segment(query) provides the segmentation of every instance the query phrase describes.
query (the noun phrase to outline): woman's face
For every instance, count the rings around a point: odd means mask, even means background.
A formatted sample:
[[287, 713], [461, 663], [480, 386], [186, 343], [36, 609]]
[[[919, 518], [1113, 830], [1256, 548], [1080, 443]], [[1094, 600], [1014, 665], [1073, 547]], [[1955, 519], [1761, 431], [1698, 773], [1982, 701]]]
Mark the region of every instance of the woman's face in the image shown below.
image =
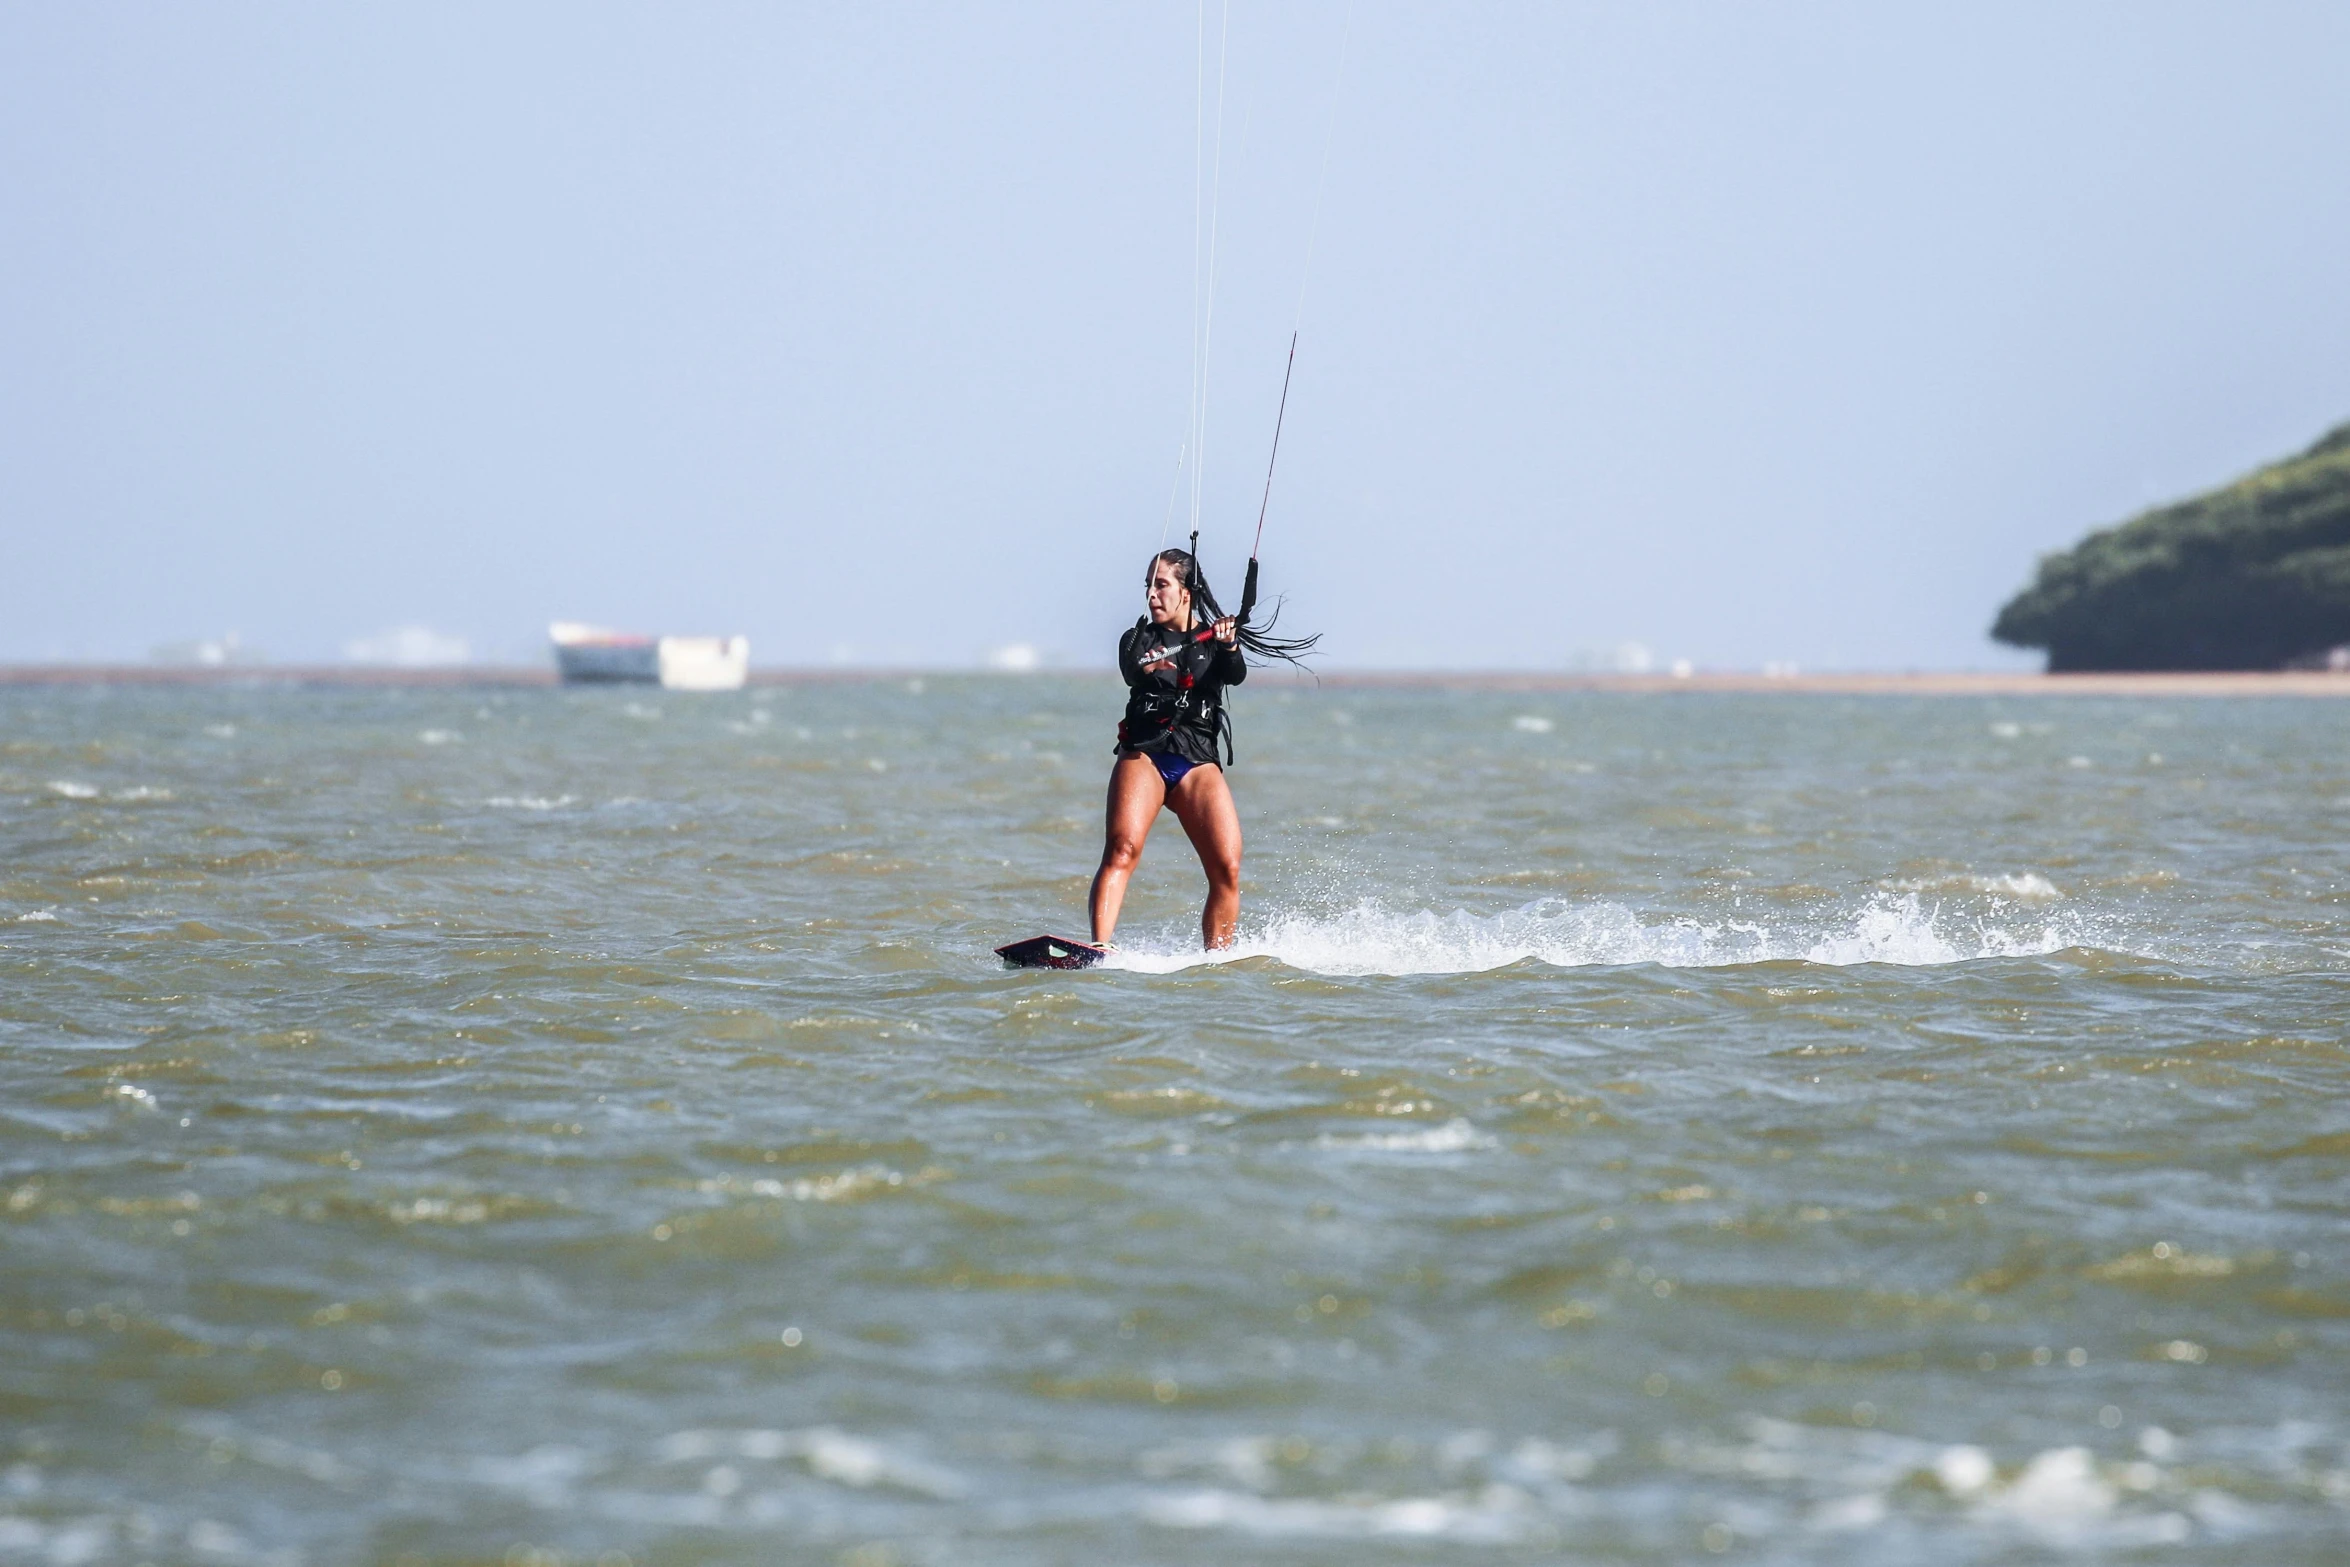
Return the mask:
[[1183, 584], [1177, 567], [1167, 561], [1154, 559], [1147, 587], [1148, 612], [1153, 623], [1179, 630], [1188, 629], [1191, 615], [1191, 595]]

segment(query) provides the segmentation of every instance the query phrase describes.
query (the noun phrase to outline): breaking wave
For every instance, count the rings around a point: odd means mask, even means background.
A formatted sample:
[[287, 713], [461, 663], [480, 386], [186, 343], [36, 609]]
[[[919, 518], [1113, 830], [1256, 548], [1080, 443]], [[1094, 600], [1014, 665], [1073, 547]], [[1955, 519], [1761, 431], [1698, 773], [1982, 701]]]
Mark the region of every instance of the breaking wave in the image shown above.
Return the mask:
[[1791, 960], [1832, 965], [1877, 964], [1935, 966], [1986, 959], [2044, 955], [2079, 946], [2119, 950], [2077, 913], [2000, 907], [1988, 913], [1947, 911], [1912, 894], [1876, 896], [1858, 908], [1811, 918], [1738, 919], [1644, 918], [1623, 905], [1545, 899], [1502, 914], [1397, 912], [1368, 899], [1336, 914], [1282, 913], [1243, 933], [1234, 947], [1214, 955], [1150, 936], [1115, 953], [1107, 966], [1145, 972], [1167, 972], [1208, 963], [1264, 956], [1302, 970], [1335, 975], [1408, 975], [1477, 972], [1529, 961], [1564, 967], [1641, 965], [1698, 968]]

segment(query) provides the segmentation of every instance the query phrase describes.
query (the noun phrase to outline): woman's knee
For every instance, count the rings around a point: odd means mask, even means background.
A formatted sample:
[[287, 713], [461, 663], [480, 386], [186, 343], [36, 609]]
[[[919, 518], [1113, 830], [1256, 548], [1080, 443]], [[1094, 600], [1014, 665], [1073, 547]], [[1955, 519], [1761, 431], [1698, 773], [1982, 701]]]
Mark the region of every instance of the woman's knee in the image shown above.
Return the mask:
[[1101, 862], [1103, 869], [1130, 873], [1138, 865], [1143, 846], [1142, 839], [1114, 835], [1106, 841]]
[[1240, 855], [1235, 851], [1228, 855], [1213, 853], [1203, 857], [1203, 866], [1212, 889], [1237, 892], [1240, 876]]

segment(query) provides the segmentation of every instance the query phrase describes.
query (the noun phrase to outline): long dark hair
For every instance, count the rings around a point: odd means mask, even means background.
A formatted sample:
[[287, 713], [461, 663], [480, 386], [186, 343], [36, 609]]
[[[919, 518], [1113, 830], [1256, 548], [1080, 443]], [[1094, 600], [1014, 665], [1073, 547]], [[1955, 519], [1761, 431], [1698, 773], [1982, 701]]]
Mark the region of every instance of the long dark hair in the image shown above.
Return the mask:
[[[1159, 562], [1173, 567], [1190, 596], [1194, 622], [1198, 625], [1210, 624], [1225, 617], [1194, 554], [1178, 547], [1159, 550], [1146, 569], [1146, 587]], [[1238, 645], [1262, 659], [1278, 659], [1302, 667], [1304, 657], [1313, 651], [1319, 640], [1319, 633], [1296, 638], [1271, 636], [1281, 606], [1277, 600], [1273, 611], [1261, 629], [1245, 624], [1238, 629]]]

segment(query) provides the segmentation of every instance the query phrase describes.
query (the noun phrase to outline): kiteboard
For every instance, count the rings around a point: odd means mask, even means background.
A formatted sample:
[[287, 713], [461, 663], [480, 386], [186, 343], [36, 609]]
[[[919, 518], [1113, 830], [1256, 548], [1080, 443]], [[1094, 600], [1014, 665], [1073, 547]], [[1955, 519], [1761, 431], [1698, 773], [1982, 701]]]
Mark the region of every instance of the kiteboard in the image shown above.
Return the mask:
[[1108, 949], [1068, 938], [1047, 934], [1015, 942], [996, 949], [997, 954], [1012, 968], [1084, 969], [1100, 962], [1107, 956]]

